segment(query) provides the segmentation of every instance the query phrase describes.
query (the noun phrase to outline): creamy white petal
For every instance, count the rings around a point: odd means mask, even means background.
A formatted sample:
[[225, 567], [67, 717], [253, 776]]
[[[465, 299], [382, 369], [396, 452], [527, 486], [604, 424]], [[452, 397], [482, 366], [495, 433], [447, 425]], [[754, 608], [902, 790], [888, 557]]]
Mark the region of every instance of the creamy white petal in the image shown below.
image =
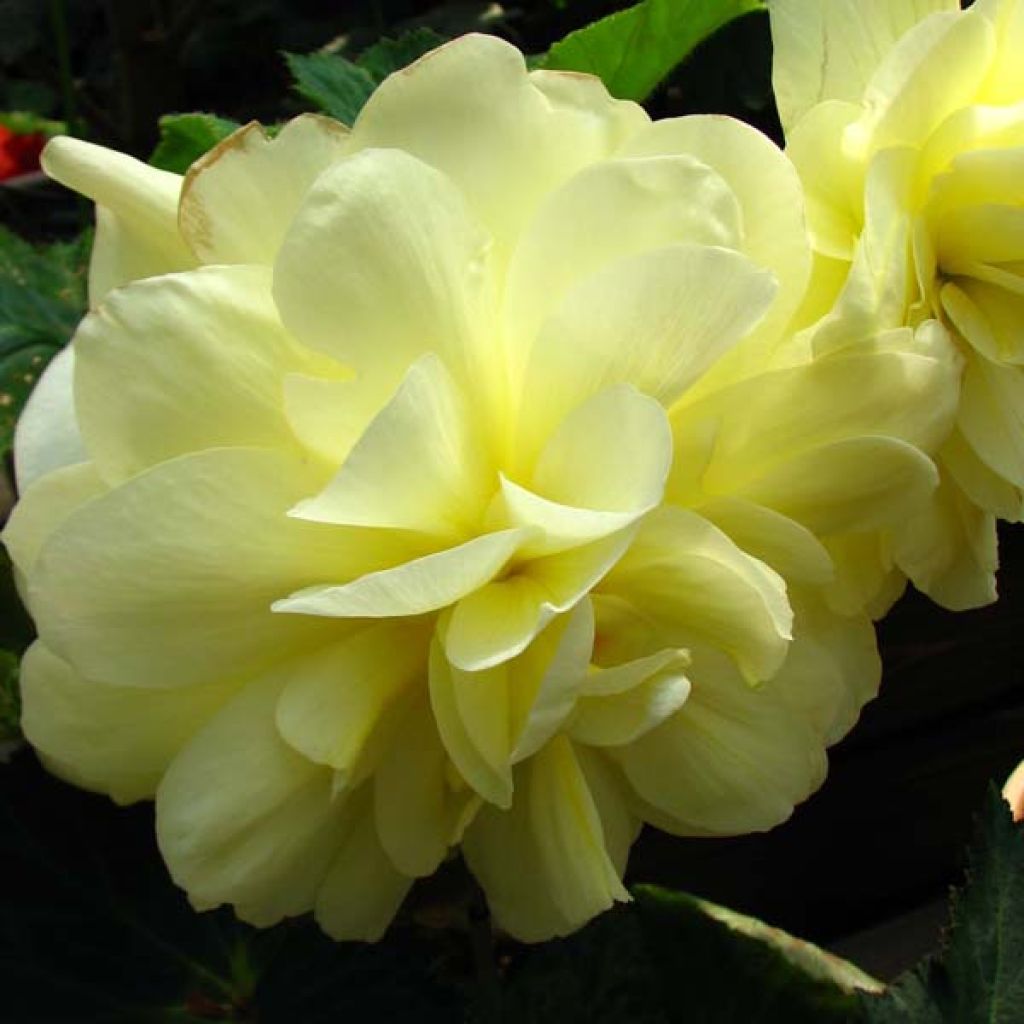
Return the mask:
[[627, 137], [649, 121], [639, 105], [612, 99], [598, 78], [552, 72], [527, 73], [522, 53], [496, 36], [462, 35], [385, 80], [366, 104], [353, 127], [352, 147], [401, 148], [446, 173], [458, 184], [503, 251], [510, 250], [522, 228], [544, 196], [579, 169], [612, 154]]
[[577, 284], [544, 324], [527, 364], [523, 385], [518, 442], [520, 459], [536, 450], [544, 437], [573, 407], [613, 385], [630, 384], [667, 406], [676, 401], [718, 358], [742, 340], [762, 317], [776, 290], [772, 279], [742, 255], [716, 247], [680, 245], [623, 258]]
[[[804, 191], [791, 161], [762, 132], [735, 119], [710, 114], [658, 120], [629, 139], [622, 151], [623, 156], [688, 155], [708, 165], [726, 181], [739, 203], [743, 228], [743, 243], [739, 250], [757, 266], [771, 273], [779, 285], [776, 295], [756, 334], [767, 346], [776, 341], [778, 332], [787, 325], [804, 296], [811, 265], [811, 251], [804, 220]], [[745, 353], [756, 361], [761, 354], [756, 347]], [[737, 350], [735, 357], [738, 368], [743, 363]]]
[[346, 154], [347, 132], [338, 121], [315, 114], [304, 114], [285, 123], [272, 140], [258, 123], [252, 122], [239, 129], [193, 163], [184, 178], [178, 215], [181, 234], [198, 259], [207, 264], [272, 264], [285, 233], [311, 185], [324, 170]]
[[337, 941], [358, 941], [375, 942], [382, 937], [412, 885], [414, 879], [398, 871], [387, 856], [373, 827], [372, 809], [368, 793], [353, 810], [353, 818], [327, 874], [317, 891], [314, 910], [315, 919], [328, 935]]
[[504, 314], [506, 331], [528, 350], [541, 324], [574, 284], [624, 257], [685, 242], [742, 250], [742, 218], [738, 201], [719, 173], [687, 154], [605, 160], [585, 168], [545, 199], [516, 247], [508, 273]]
[[282, 327], [269, 294], [270, 274], [266, 267], [212, 267], [138, 282], [111, 295], [100, 308], [87, 316], [75, 336], [75, 399], [79, 423], [89, 450], [104, 477], [114, 483], [166, 459], [203, 449], [233, 445], [292, 448], [295, 440], [282, 413], [282, 377], [289, 372], [344, 373], [342, 367], [297, 345]]
[[422, 625], [388, 621], [355, 628], [346, 638], [292, 664], [290, 677], [276, 706], [276, 724], [284, 740], [313, 762], [330, 766], [346, 781], [355, 785], [372, 765], [367, 763], [375, 735], [387, 713], [415, 681], [424, 679], [428, 636]]
[[379, 840], [389, 859], [403, 873], [412, 876], [428, 876], [438, 867], [452, 845], [458, 842], [479, 806], [479, 797], [466, 787], [453, 787], [447, 753], [441, 741], [425, 694], [419, 694], [407, 703], [388, 750], [376, 770], [374, 778], [375, 820]]
[[16, 481], [20, 492], [24, 493], [35, 481], [55, 470], [87, 460], [88, 456], [76, 416], [73, 389], [75, 358], [74, 347], [70, 345], [55, 356], [38, 380], [16, 423], [13, 450]]
[[513, 529], [483, 535], [462, 544], [356, 578], [350, 584], [309, 586], [273, 603], [274, 610], [312, 616], [377, 618], [418, 615], [443, 608], [480, 588], [499, 573], [528, 535], [527, 531]]
[[324, 620], [272, 615], [271, 601], [303, 583], [345, 576], [373, 556], [364, 537], [354, 543], [347, 533], [287, 518], [285, 511], [320, 482], [302, 463], [266, 449], [213, 449], [165, 462], [77, 508], [45, 542], [32, 572], [30, 594], [39, 633], [48, 646], [87, 676], [123, 685], [172, 686], [243, 675], [329, 635], [332, 627]]
[[197, 264], [178, 232], [177, 215], [182, 178], [178, 175], [156, 169], [131, 157], [82, 140], [62, 136], [50, 140], [41, 157], [41, 166], [50, 177], [97, 203], [97, 232], [90, 269], [89, 291], [90, 305], [94, 307], [114, 288], [139, 278], [192, 268]]
[[[618, 901], [629, 900], [606, 844], [604, 823], [581, 762], [567, 738], [557, 737], [517, 770], [515, 802], [508, 812], [485, 806], [467, 832], [464, 847], [469, 866], [484, 887], [492, 913], [498, 925], [522, 941], [538, 941], [565, 934]], [[613, 808], [607, 789], [602, 791], [601, 805], [610, 819]], [[618, 818], [609, 824], [616, 840], [624, 829]]]
[[410, 362], [430, 350], [441, 355], [456, 374], [476, 365], [475, 346], [491, 341], [485, 334], [489, 283], [489, 238], [473, 218], [456, 186], [447, 177], [405, 152], [373, 148], [342, 161], [326, 170], [310, 189], [284, 239], [274, 266], [274, 297], [286, 326], [303, 342], [329, 354], [373, 379], [386, 378], [396, 384]]
[[22, 658], [20, 677], [22, 709], [21, 728], [52, 772], [77, 785], [112, 796], [120, 804], [152, 797], [169, 763], [193, 736], [239, 688], [234, 680], [166, 690], [114, 686], [87, 680], [37, 640]]
[[331, 771], [300, 756], [280, 738], [274, 723], [274, 709], [288, 675], [276, 672], [248, 684], [197, 734], [173, 762], [157, 790], [157, 836], [161, 852], [176, 883], [185, 889], [197, 910], [231, 902], [241, 918], [263, 927], [310, 909], [348, 825], [345, 793], [334, 794]]
[[748, 686], [724, 659], [704, 654], [688, 672], [693, 687], [688, 700], [676, 714], [629, 746], [615, 749], [615, 755], [640, 798], [660, 812], [655, 823], [681, 835], [726, 835], [768, 830], [787, 818], [795, 805], [816, 789], [824, 779], [826, 765], [821, 735], [804, 713], [797, 713], [769, 683], [757, 688]]
[[869, 81], [901, 36], [916, 24], [933, 13], [958, 11], [959, 0], [773, 0], [769, 8], [774, 51], [773, 86], [784, 127], [788, 130], [802, 114], [821, 101], [832, 99], [859, 101]]
[[783, 580], [768, 566], [745, 553], [711, 523], [692, 512], [667, 505], [647, 520], [629, 551], [608, 577], [604, 589], [629, 601], [656, 620], [672, 627], [680, 637], [697, 636], [731, 655], [749, 680], [770, 678], [783, 659], [791, 636], [792, 617]]
[[493, 483], [466, 401], [438, 356], [428, 353], [411, 365], [394, 396], [368, 426], [333, 479], [320, 494], [297, 505], [290, 514], [300, 518], [331, 523], [414, 530], [451, 539], [465, 535], [479, 520]]

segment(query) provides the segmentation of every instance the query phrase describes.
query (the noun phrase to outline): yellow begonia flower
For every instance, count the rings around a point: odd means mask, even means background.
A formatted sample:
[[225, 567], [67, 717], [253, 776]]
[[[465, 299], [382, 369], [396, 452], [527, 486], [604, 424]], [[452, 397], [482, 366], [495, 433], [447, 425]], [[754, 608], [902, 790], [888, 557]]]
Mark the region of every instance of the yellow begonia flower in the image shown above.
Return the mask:
[[1024, 139], [1024, 5], [1016, 0], [980, 0], [964, 12], [956, 0], [773, 0], [770, 7], [775, 48], [774, 84], [791, 156], [807, 189], [808, 219], [817, 256], [815, 295], [809, 308], [826, 316], [813, 328], [815, 352], [858, 343], [877, 329], [937, 318], [954, 334], [964, 361], [957, 424], [938, 455], [942, 481], [927, 507], [877, 542], [882, 560], [901, 567], [921, 589], [952, 609], [971, 607], [995, 599], [996, 519], [1021, 520], [1024, 482]]
[[868, 617], [834, 612], [822, 598], [833, 564], [815, 534], [874, 530], [923, 501], [937, 480], [926, 450], [947, 432], [957, 396], [948, 358], [906, 332], [875, 348], [807, 362], [781, 343], [804, 294], [810, 262], [797, 177], [781, 152], [751, 128], [719, 117], [651, 121], [636, 104], [614, 101], [594, 77], [527, 70], [520, 52], [493, 37], [468, 36], [441, 48], [384, 82], [351, 129], [303, 115], [269, 141], [256, 126], [243, 128], [177, 180], [86, 143], [58, 138], [45, 152], [47, 171], [101, 203], [91, 312], [34, 397], [16, 439], [21, 500], [4, 534], [40, 635], [23, 662], [24, 730], [54, 772], [124, 802], [156, 796], [158, 840], [172, 874], [199, 908], [227, 902], [258, 925], [310, 910], [333, 937], [373, 939], [382, 934], [414, 879], [427, 875], [459, 844], [503, 928], [529, 941], [568, 932], [620, 899], [627, 852], [644, 820], [684, 835], [718, 835], [772, 828], [823, 780], [825, 746], [843, 735], [877, 687], [879, 667]]

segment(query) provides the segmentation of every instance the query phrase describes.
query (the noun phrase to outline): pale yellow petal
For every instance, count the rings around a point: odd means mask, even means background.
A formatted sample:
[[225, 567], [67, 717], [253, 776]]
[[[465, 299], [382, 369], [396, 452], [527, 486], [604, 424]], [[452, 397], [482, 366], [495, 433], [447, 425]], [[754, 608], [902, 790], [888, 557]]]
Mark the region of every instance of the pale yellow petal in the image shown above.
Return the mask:
[[[468, 830], [464, 844], [467, 861], [483, 887], [497, 925], [522, 941], [539, 941], [572, 931], [617, 901], [629, 900], [607, 846], [602, 818], [572, 744], [565, 737], [557, 737], [517, 770], [515, 804], [506, 812], [485, 806]], [[607, 790], [601, 796], [607, 814], [612, 808]], [[620, 834], [623, 827], [617, 819], [612, 830]]]
[[612, 99], [597, 78], [553, 72], [527, 73], [522, 53], [495, 36], [467, 35], [452, 41], [387, 79], [368, 101], [353, 127], [352, 145], [359, 148], [380, 147], [403, 149], [450, 176], [468, 197], [472, 207], [505, 252], [509, 251], [521, 229], [545, 195], [581, 168], [611, 155], [628, 136], [649, 121], [638, 105]]
[[742, 551], [722, 532], [694, 512], [667, 505], [647, 519], [629, 551], [604, 582], [603, 590], [629, 601], [651, 618], [672, 628], [681, 639], [674, 646], [685, 646], [685, 636], [699, 637], [728, 653], [750, 680], [767, 679], [780, 665], [789, 642], [792, 619], [784, 581], [768, 566]]
[[489, 281], [489, 238], [474, 220], [456, 186], [442, 174], [403, 151], [373, 149], [341, 161], [322, 174], [307, 195], [283, 241], [274, 268], [274, 297], [286, 326], [303, 342], [327, 353], [375, 381], [383, 376], [395, 385], [413, 359], [431, 350], [443, 356], [452, 372], [463, 372], [476, 359], [475, 350], [484, 329]]
[[368, 768], [368, 748], [385, 715], [417, 679], [424, 679], [427, 638], [421, 625], [387, 621], [357, 628], [347, 637], [313, 655], [293, 662], [290, 676], [276, 707], [276, 724], [284, 740], [313, 762], [330, 766], [347, 782], [355, 785]]
[[981, 357], [968, 360], [963, 376], [958, 427], [964, 438], [986, 465], [1015, 486], [1024, 486], [1024, 368], [997, 364]]
[[[456, 546], [358, 577], [349, 583], [321, 585], [305, 588], [275, 602], [273, 607], [276, 612], [299, 613], [306, 616], [385, 618], [395, 616], [412, 616], [444, 608], [483, 586], [501, 571], [525, 538], [527, 531], [512, 529], [483, 535]], [[330, 537], [331, 528], [320, 527]]]
[[828, 582], [833, 577], [833, 569], [828, 552], [811, 532], [796, 522], [768, 508], [737, 497], [720, 497], [701, 505], [697, 511], [731, 538], [740, 548], [774, 568], [784, 578], [807, 583], [820, 584]]
[[521, 459], [537, 450], [546, 434], [580, 403], [617, 385], [629, 384], [667, 406], [679, 398], [708, 368], [745, 337], [763, 316], [775, 291], [773, 279], [740, 254], [715, 247], [680, 245], [623, 258], [576, 285], [545, 323], [534, 346], [524, 375], [518, 441]]
[[677, 664], [670, 669], [661, 669], [627, 690], [606, 696], [584, 696], [579, 700], [566, 732], [575, 742], [598, 747], [615, 747], [630, 743], [659, 725], [681, 708], [689, 697], [691, 685]]
[[97, 203], [97, 233], [90, 270], [89, 294], [91, 306], [96, 307], [111, 289], [140, 278], [194, 267], [196, 262], [178, 232], [177, 213], [182, 181], [180, 176], [151, 167], [131, 157], [82, 140], [62, 136], [51, 140], [42, 154], [41, 163], [45, 172], [52, 178]]
[[368, 794], [364, 797], [357, 796], [352, 821], [316, 894], [314, 915], [317, 922], [329, 936], [337, 941], [355, 941], [376, 942], [383, 936], [415, 880], [396, 869], [382, 847], [374, 827], [372, 806]]
[[75, 337], [75, 398], [78, 418], [87, 447], [104, 477], [112, 483], [178, 455], [219, 446], [295, 447], [293, 437], [281, 409], [281, 379], [286, 372], [318, 369], [342, 371], [328, 360], [298, 346], [282, 328], [270, 296], [270, 273], [265, 267], [210, 267], [136, 283], [111, 295], [100, 309], [86, 316]]
[[41, 638], [88, 677], [128, 686], [175, 686], [244, 674], [330, 635], [331, 625], [323, 620], [271, 614], [270, 602], [302, 584], [344, 575], [372, 553], [337, 530], [288, 519], [285, 510], [320, 483], [305, 466], [276, 452], [254, 449], [215, 449], [165, 462], [79, 507], [54, 531], [39, 553], [29, 588]]
[[429, 353], [412, 364], [394, 396], [368, 426], [333, 479], [321, 493], [296, 505], [290, 515], [319, 522], [413, 530], [454, 540], [466, 534], [479, 520], [493, 484], [466, 400], [438, 357]]
[[999, 563], [995, 520], [992, 514], [975, 506], [952, 480], [942, 474], [939, 486], [928, 503], [915, 515], [893, 527], [891, 543], [894, 559], [918, 589], [946, 608], [957, 611], [980, 607], [995, 601], [997, 594], [995, 572]]
[[810, 108], [821, 101], [833, 99], [859, 102], [867, 84], [899, 38], [916, 24], [933, 13], [958, 11], [958, 0], [774, 0], [769, 7], [774, 51], [773, 86], [783, 123], [787, 130]]
[[742, 249], [742, 217], [737, 199], [720, 174], [688, 154], [605, 160], [585, 168], [554, 192], [541, 205], [516, 248], [508, 271], [505, 311], [506, 330], [528, 351], [541, 324], [574, 284], [622, 258], [682, 242]]
[[32, 484], [21, 496], [3, 529], [2, 539], [18, 573], [24, 578], [30, 573], [40, 549], [51, 534], [79, 506], [107, 490], [90, 462], [82, 462], [58, 469]]
[[455, 607], [444, 634], [445, 650], [450, 661], [471, 672], [493, 666], [519, 654], [556, 615], [569, 610], [609, 572], [629, 546], [636, 529], [635, 525], [593, 542], [527, 562], [516, 572], [465, 596]]
[[[429, 683], [430, 703], [440, 736], [455, 767], [468, 784], [489, 803], [505, 808], [510, 806], [512, 799], [512, 771], [507, 761], [495, 765], [483, 755], [469, 733], [459, 708], [454, 674], [457, 670], [450, 664], [439, 640], [435, 639], [429, 656]], [[496, 679], [502, 688], [508, 684], [503, 672], [499, 669], [493, 676], [485, 673], [485, 680]], [[507, 707], [508, 698], [507, 691], [494, 694]]]
[[272, 140], [255, 121], [239, 129], [193, 163], [184, 178], [178, 215], [181, 234], [198, 259], [209, 264], [247, 263], [271, 265], [290, 224], [311, 185], [322, 172], [346, 153], [347, 133], [338, 121], [313, 114], [304, 114], [285, 123]]
[[21, 726], [27, 739], [34, 745], [51, 771], [79, 786], [109, 795], [121, 804], [152, 797], [165, 770], [180, 750], [239, 687], [235, 680], [164, 690], [112, 686], [83, 679], [74, 669], [37, 640], [22, 658], [20, 677], [22, 709]]
[[18, 418], [15, 428], [13, 447], [15, 474], [19, 492], [24, 493], [33, 483], [52, 471], [88, 460], [88, 455], [81, 434], [75, 409], [73, 387], [75, 360], [74, 346], [69, 345], [54, 357], [39, 378]]
[[788, 818], [795, 804], [806, 798], [824, 779], [826, 764], [820, 733], [803, 713], [797, 713], [769, 683], [755, 688], [748, 686], [725, 659], [702, 653], [688, 673], [693, 686], [689, 698], [676, 714], [629, 746], [615, 749], [615, 755], [640, 798], [658, 811], [656, 824], [679, 834], [702, 835], [726, 835], [768, 830]]
[[664, 154], [690, 155], [710, 167], [725, 180], [738, 200], [742, 216], [743, 238], [740, 251], [756, 265], [772, 274], [779, 285], [777, 293], [757, 332], [766, 343], [774, 342], [779, 331], [786, 326], [803, 298], [811, 265], [811, 251], [804, 220], [804, 192], [793, 164], [766, 135], [741, 121], [715, 115], [700, 115], [658, 120], [631, 138], [623, 148], [622, 156], [652, 156]]
[[455, 789], [451, 786], [448, 756], [440, 738], [425, 694], [420, 694], [408, 702], [388, 750], [376, 770], [374, 778], [375, 822], [380, 842], [388, 857], [402, 873], [412, 876], [427, 876], [436, 869], [452, 845], [458, 842], [479, 804], [479, 798], [468, 788]]
[[1012, 522], [1020, 521], [1024, 513], [1024, 496], [1019, 488], [1014, 486], [996, 473], [984, 462], [965, 440], [959, 430], [955, 430], [940, 452], [939, 459], [943, 467], [972, 503], [1002, 519]]
[[770, 508], [798, 522], [819, 536], [876, 529], [897, 522], [919, 509], [936, 487], [938, 476], [934, 463], [919, 448], [892, 438], [867, 436], [827, 444], [798, 456], [742, 487], [739, 492], [745, 498]]
[[346, 793], [334, 794], [331, 771], [300, 756], [280, 738], [274, 723], [274, 709], [288, 674], [276, 672], [246, 685], [191, 741], [174, 760], [157, 790], [157, 839], [173, 880], [186, 891], [197, 910], [231, 902], [241, 918], [263, 927], [309, 910], [346, 829]]

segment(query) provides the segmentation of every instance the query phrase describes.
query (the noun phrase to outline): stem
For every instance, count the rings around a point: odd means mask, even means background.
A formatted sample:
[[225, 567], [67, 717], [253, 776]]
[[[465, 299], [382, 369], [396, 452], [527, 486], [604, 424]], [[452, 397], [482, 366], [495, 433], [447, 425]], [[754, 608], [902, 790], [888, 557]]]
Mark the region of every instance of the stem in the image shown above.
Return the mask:
[[501, 1024], [502, 1016], [502, 1000], [501, 985], [494, 953], [494, 944], [489, 913], [483, 899], [479, 897], [470, 904], [468, 911], [468, 930], [479, 995], [479, 1001], [484, 1020], [489, 1024]]
[[71, 68], [69, 35], [67, 21], [65, 0], [50, 0], [49, 7], [50, 19], [54, 37], [64, 116], [67, 126], [68, 135], [77, 135], [77, 116], [74, 85]]

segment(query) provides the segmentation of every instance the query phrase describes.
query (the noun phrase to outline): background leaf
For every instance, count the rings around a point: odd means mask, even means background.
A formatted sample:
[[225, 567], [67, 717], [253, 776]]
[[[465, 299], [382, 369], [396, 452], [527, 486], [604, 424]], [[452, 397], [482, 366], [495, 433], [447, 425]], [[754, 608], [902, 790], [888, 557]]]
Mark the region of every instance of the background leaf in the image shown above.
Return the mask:
[[184, 173], [193, 163], [239, 127], [238, 122], [207, 113], [167, 114], [159, 119], [160, 139], [149, 160], [150, 164], [158, 168], [176, 173]]
[[598, 75], [615, 97], [640, 101], [646, 99], [662, 80], [702, 42], [724, 25], [749, 12], [765, 9], [762, 0], [644, 0], [635, 6], [608, 16], [568, 35], [551, 47], [542, 63], [545, 68], [584, 72]]
[[308, 920], [294, 920], [262, 932], [239, 922], [226, 910], [196, 914], [168, 877], [154, 844], [152, 807], [118, 808], [106, 799], [75, 790], [44, 774], [31, 754], [24, 751], [0, 769], [0, 877], [4, 880], [0, 935], [0, 1018], [13, 1024], [161, 1024], [224, 1020], [257, 1024], [335, 1024], [342, 1021], [409, 1021], [428, 1024], [461, 1020], [459, 990], [440, 976], [435, 952], [413, 930], [397, 931], [382, 945], [332, 943]]
[[1024, 1006], [1024, 830], [1012, 822], [1010, 810], [993, 785], [969, 855], [966, 886], [953, 894], [950, 928], [943, 951], [908, 974], [880, 998], [863, 997], [869, 1024], [1019, 1024]]
[[444, 41], [443, 37], [426, 28], [420, 28], [393, 39], [382, 39], [367, 49], [354, 62], [339, 54], [319, 52], [304, 55], [291, 53], [284, 55], [298, 92], [322, 111], [348, 125], [352, 124], [362, 107], [379, 84], [390, 74], [405, 67]]
[[86, 233], [75, 241], [38, 247], [31, 245], [0, 226], [0, 457], [10, 449], [16, 418], [36, 381], [53, 355], [68, 342], [86, 308], [86, 269], [92, 234]]

